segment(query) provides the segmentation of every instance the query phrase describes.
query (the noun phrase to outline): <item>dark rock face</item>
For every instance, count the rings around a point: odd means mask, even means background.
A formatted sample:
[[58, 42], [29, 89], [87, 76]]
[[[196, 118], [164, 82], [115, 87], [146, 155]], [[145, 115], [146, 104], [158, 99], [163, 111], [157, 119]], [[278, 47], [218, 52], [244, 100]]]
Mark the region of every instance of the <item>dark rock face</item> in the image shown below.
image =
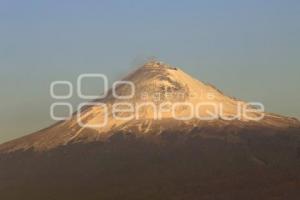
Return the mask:
[[300, 160], [299, 156], [300, 140], [299, 129], [270, 130], [266, 129], [244, 129], [239, 131], [225, 130], [221, 132], [214, 132], [209, 128], [196, 129], [187, 134], [172, 132], [165, 132], [158, 136], [139, 137], [129, 133], [118, 133], [105, 142], [73, 143], [43, 152], [36, 152], [31, 150], [0, 154], [0, 199], [11, 200], [38, 200], [95, 199], [99, 200], [122, 199], [135, 200], [146, 199], [153, 200], [160, 199], [167, 200], [188, 199], [192, 200], [205, 199], [221, 200], [244, 199], [266, 199], [300, 199]]

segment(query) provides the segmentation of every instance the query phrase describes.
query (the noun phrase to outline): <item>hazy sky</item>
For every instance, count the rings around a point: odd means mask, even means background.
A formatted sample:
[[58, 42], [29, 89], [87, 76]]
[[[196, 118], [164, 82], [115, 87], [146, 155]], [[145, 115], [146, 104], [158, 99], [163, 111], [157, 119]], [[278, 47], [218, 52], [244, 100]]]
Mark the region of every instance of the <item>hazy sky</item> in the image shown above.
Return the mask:
[[[79, 74], [94, 72], [107, 74], [111, 81], [117, 79], [148, 58], [153, 56], [170, 64], [178, 66], [188, 73], [201, 80], [211, 83], [229, 95], [246, 100], [262, 102], [269, 111], [300, 118], [300, 1], [296, 0], [264, 1], [260, 0], [236, 1], [223, 0], [217, 1], [172, 1], [154, 0], [102, 1], [90, 0], [84, 1], [68, 0], [34, 1], [0, 0], [0, 143], [43, 128], [53, 123], [49, 114], [49, 106], [54, 102], [49, 95], [49, 84], [55, 80], [68, 80], [74, 82]], [[98, 84], [89, 86], [91, 91], [98, 91]]]

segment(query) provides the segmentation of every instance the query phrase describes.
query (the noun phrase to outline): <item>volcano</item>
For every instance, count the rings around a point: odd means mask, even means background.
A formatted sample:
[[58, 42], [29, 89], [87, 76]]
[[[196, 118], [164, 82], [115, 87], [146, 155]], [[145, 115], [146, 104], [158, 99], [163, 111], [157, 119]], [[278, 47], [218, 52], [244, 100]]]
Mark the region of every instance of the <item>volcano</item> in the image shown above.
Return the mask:
[[104, 97], [86, 103], [69, 119], [57, 123], [40, 131], [0, 145], [0, 199], [143, 199], [300, 199], [300, 123], [297, 119], [264, 112], [262, 107], [257, 108], [257, 103], [246, 102], [226, 95], [212, 85], [196, 80], [178, 68], [158, 61], [150, 61], [139, 68], [114, 85], [111, 90], [105, 91]]

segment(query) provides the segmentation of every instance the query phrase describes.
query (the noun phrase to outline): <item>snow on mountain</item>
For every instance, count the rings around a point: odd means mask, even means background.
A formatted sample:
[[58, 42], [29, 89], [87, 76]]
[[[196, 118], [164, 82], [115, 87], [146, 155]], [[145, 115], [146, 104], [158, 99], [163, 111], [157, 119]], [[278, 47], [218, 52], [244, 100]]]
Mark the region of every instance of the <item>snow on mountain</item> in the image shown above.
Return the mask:
[[[70, 120], [60, 122], [48, 128], [13, 141], [0, 145], [0, 151], [14, 151], [20, 149], [26, 149], [33, 148], [37, 150], [43, 150], [52, 148], [74, 142], [86, 142], [98, 140], [105, 140], [115, 133], [124, 132], [130, 132], [142, 135], [152, 134], [157, 135], [166, 130], [185, 130], [186, 133], [196, 127], [211, 124], [220, 130], [223, 126], [233, 125], [239, 128], [246, 126], [259, 126], [281, 128], [295, 126], [299, 126], [299, 122], [294, 119], [257, 111], [251, 104], [227, 96], [211, 85], [204, 83], [193, 78], [178, 68], [156, 61], [152, 61], [147, 63], [123, 79], [114, 89], [109, 90], [105, 98], [95, 100], [81, 110], [74, 114]], [[243, 113], [243, 109], [253, 110], [246, 117]], [[120, 98], [115, 98], [117, 94]]]

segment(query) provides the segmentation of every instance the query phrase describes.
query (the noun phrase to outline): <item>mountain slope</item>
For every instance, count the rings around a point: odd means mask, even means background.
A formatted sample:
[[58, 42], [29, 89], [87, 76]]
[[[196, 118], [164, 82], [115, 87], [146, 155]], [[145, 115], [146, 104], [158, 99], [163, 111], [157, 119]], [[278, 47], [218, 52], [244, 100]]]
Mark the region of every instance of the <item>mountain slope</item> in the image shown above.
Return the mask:
[[[13, 151], [21, 149], [28, 149], [32, 148], [42, 151], [77, 141], [85, 142], [101, 140], [105, 140], [117, 132], [133, 132], [142, 136], [146, 134], [152, 134], [156, 135], [171, 129], [175, 130], [182, 129], [191, 130], [196, 127], [203, 126], [209, 126], [213, 123], [221, 127], [223, 126], [234, 125], [238, 128], [255, 126], [275, 128], [280, 128], [299, 127], [299, 123], [296, 119], [265, 113], [263, 119], [258, 121], [249, 120], [242, 116], [238, 119], [234, 120], [228, 120], [238, 115], [240, 107], [245, 106], [246, 102], [229, 97], [225, 95], [214, 87], [197, 80], [191, 77], [179, 69], [163, 63], [155, 61], [151, 61], [127, 76], [121, 81], [130, 81], [134, 86], [134, 90], [127, 84], [119, 84], [116, 88], [115, 93], [120, 96], [128, 96], [133, 93], [131, 98], [125, 100], [116, 98], [110, 90], [105, 98], [93, 101], [93, 103], [104, 103], [107, 107], [107, 125], [98, 128], [93, 126], [100, 124], [104, 121], [104, 111], [103, 107], [95, 105], [86, 106], [70, 119], [56, 124], [48, 128], [16, 140], [0, 145], [0, 151]], [[199, 104], [197, 115], [210, 118], [211, 114], [215, 109], [210, 105], [218, 105], [218, 118], [209, 120], [202, 120], [194, 117], [189, 120], [180, 120], [174, 119], [171, 106], [177, 103], [187, 103], [195, 109]], [[120, 120], [113, 116], [113, 105], [120, 104], [119, 109], [126, 109], [130, 108], [126, 104], [132, 105], [132, 109], [135, 109], [133, 118], [129, 119], [130, 112], [120, 112], [115, 114], [119, 117], [123, 117]], [[187, 105], [174, 110], [176, 117], [182, 117], [195, 116]], [[78, 123], [79, 120], [87, 126], [80, 126]], [[157, 109], [164, 110], [158, 113]]]
[[[0, 199], [11, 200], [64, 200], [68, 199], [105, 200], [121, 199], [126, 200], [186, 200], [230, 200], [234, 199], [253, 200], [283, 200], [288, 199], [295, 200], [300, 198], [300, 123], [296, 119], [263, 112], [258, 112], [256, 108], [248, 116], [253, 117], [263, 114], [263, 119], [253, 120], [243, 115], [239, 116], [237, 106], [246, 106], [247, 102], [228, 97], [212, 86], [194, 79], [179, 69], [156, 61], [146, 64], [123, 79], [123, 81], [131, 81], [135, 86], [135, 93], [131, 99], [118, 99], [113, 96], [113, 90], [110, 90], [105, 98], [92, 101], [93, 104], [100, 103], [107, 105], [107, 127], [90, 127], [104, 120], [103, 107], [88, 105], [79, 110], [70, 120], [62, 121], [40, 131], [0, 145]], [[218, 112], [216, 118], [205, 120], [195, 117], [185, 120], [174, 119], [174, 113], [178, 117], [188, 117], [191, 111], [184, 106], [173, 111], [168, 108], [177, 103], [187, 103], [193, 107], [202, 104], [199, 114], [204, 118], [212, 116], [211, 104], [223, 105], [223, 112]], [[117, 119], [113, 114], [113, 106], [119, 103], [134, 105], [134, 112], [123, 111], [116, 114], [124, 119]], [[126, 96], [132, 93], [129, 85], [119, 85], [115, 91], [118, 95]], [[135, 108], [146, 102], [151, 102], [156, 106], [164, 105], [162, 114], [158, 116], [153, 106], [148, 104], [139, 109]], [[82, 121], [87, 127], [80, 126], [78, 120]], [[139, 117], [128, 118], [133, 113]]]

